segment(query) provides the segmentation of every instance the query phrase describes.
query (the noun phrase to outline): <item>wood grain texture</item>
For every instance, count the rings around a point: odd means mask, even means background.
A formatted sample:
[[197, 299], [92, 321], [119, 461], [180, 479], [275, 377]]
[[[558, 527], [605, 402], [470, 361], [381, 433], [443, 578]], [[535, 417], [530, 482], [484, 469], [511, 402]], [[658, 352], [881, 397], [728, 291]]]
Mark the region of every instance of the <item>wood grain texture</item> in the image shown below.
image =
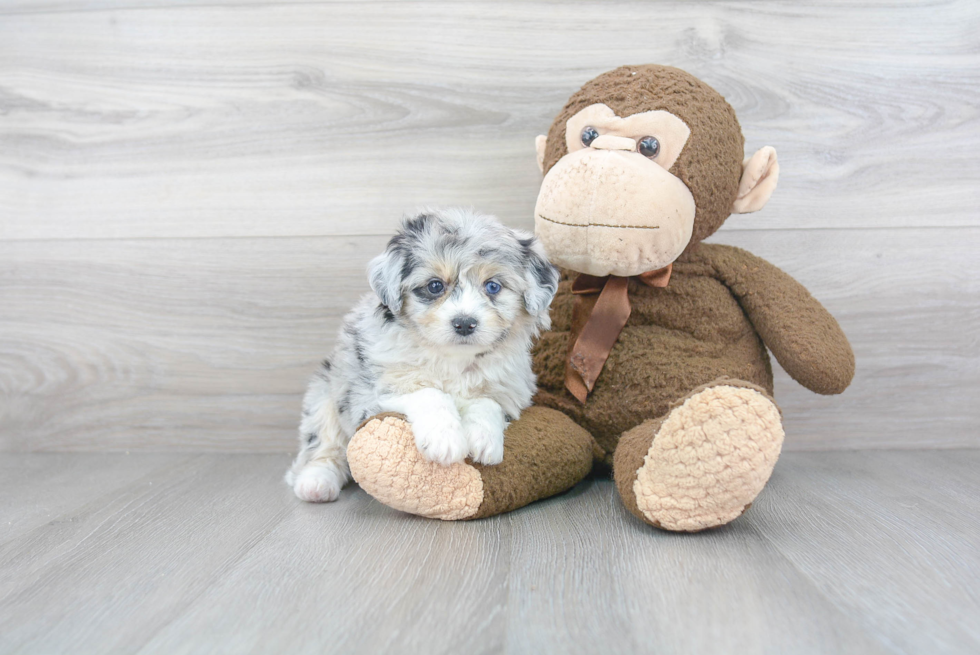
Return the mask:
[[[368, 287], [363, 270], [368, 259], [383, 248], [384, 238], [360, 238], [5, 242], [0, 252], [0, 450], [215, 450], [280, 452], [292, 449], [300, 396], [318, 360], [330, 354], [341, 316]], [[825, 398], [808, 392], [777, 370], [777, 399], [784, 411], [788, 450], [868, 447], [979, 446], [980, 410], [973, 400], [980, 385], [980, 311], [976, 300], [980, 295], [980, 228], [884, 231], [878, 230], [740, 231], [714, 239], [750, 249], [795, 276], [837, 317], [857, 352], [857, 377], [845, 395]]]
[[[832, 453], [808, 459], [788, 458], [778, 466], [779, 473], [760, 502], [762, 512], [772, 512], [771, 520], [755, 522], [757, 528], [781, 550], [797, 569], [849, 616], [856, 618], [868, 631], [881, 635], [886, 646], [898, 652], [965, 652], [965, 643], [980, 649], [980, 594], [980, 522], [976, 521], [980, 482], [976, 474], [980, 453], [973, 451], [950, 453], [922, 451], [913, 453]], [[867, 552], [877, 553], [872, 561], [864, 556]]]
[[341, 318], [361, 294], [368, 290], [365, 262], [384, 247], [383, 238], [329, 239], [274, 239], [15, 242], [0, 243], [0, 295], [6, 308], [0, 319], [0, 441], [5, 449], [45, 450], [72, 449], [217, 449], [283, 451], [292, 449], [301, 393], [317, 362], [329, 353]]
[[[358, 489], [347, 489], [336, 504], [328, 506], [301, 505], [234, 569], [182, 616], [150, 639], [139, 652], [167, 654], [183, 651], [189, 635], [206, 635], [197, 646], [239, 652], [297, 653], [348, 652], [381, 653], [500, 653], [506, 630], [510, 534], [508, 517], [499, 517], [466, 525], [430, 521], [389, 510]], [[270, 580], [267, 572], [275, 570], [275, 580]], [[291, 495], [287, 488], [277, 494]]]
[[[692, 535], [660, 533], [625, 512], [609, 479], [589, 479], [565, 495], [484, 521], [447, 523], [408, 516], [380, 505], [353, 486], [334, 504], [299, 504], [279, 479], [288, 459], [278, 455], [199, 455], [164, 461], [122, 484], [116, 492], [71, 508], [0, 545], [0, 653], [380, 653], [688, 653], [974, 653], [980, 646], [974, 619], [980, 609], [980, 532], [976, 521], [980, 451], [785, 453], [770, 484], [751, 511], [728, 527]], [[12, 455], [6, 461], [30, 466], [46, 456], [51, 464], [30, 483], [72, 493], [72, 455]], [[132, 457], [104, 454], [102, 472], [131, 477]], [[0, 478], [0, 498], [24, 482]]]
[[888, 3], [702, 2], [378, 2], [266, 3], [206, 1], [171, 4], [160, 2], [10, 2], [0, 13], [0, 239], [386, 234], [403, 211], [419, 204], [473, 204], [516, 225], [529, 225], [539, 179], [531, 146], [570, 93], [595, 74], [625, 63], [659, 62], [683, 67], [717, 87], [738, 110], [750, 150], [771, 143], [783, 161], [780, 188], [766, 211], [731, 222], [741, 228], [980, 226], [980, 161], [974, 156], [980, 147], [980, 11], [974, 1]]
[[115, 494], [154, 471], [166, 468], [191, 457], [183, 454], [129, 454], [107, 458], [101, 453], [37, 453], [20, 455], [16, 457], [0, 456], [0, 478], [3, 482], [3, 491], [0, 495], [0, 544], [46, 523], [59, 521], [63, 515], [72, 513], [90, 503], [104, 503]]
[[[285, 457], [238, 455], [232, 461], [218, 456], [199, 456], [183, 464], [159, 470], [132, 483], [108, 501], [88, 503], [83, 509], [0, 545], [0, 652], [129, 652], [174, 618], [178, 612], [218, 579], [295, 507], [273, 492], [280, 486]], [[80, 648], [81, 643], [98, 643], [98, 647]], [[120, 457], [120, 466], [128, 466], [124, 456]]]
[[525, 653], [561, 652], [585, 655], [598, 652], [637, 653], [885, 653], [871, 634], [819, 592], [753, 525], [755, 516], [718, 531], [709, 531], [695, 536], [654, 531], [626, 512], [613, 485], [598, 479], [591, 488], [578, 488], [570, 496], [547, 500], [535, 511], [513, 513], [511, 600], [508, 610], [509, 625], [519, 625], [534, 617], [526, 628], [508, 630], [508, 652]]
[[[9, 0], [0, 5], [0, 653], [490, 653], [597, 652], [974, 653], [980, 650], [980, 529], [978, 525], [980, 326], [980, 6], [972, 0], [693, 2], [268, 2], [264, 0]], [[571, 92], [604, 69], [644, 61], [681, 66], [718, 88], [739, 112], [749, 150], [773, 144], [782, 162], [781, 186], [764, 212], [733, 218], [715, 240], [745, 247], [797, 277], [839, 318], [857, 353], [857, 378], [843, 397], [815, 397], [776, 371], [789, 451], [781, 458], [769, 487], [748, 514], [729, 527], [693, 536], [656, 532], [626, 514], [609, 480], [588, 480], [568, 494], [483, 522], [448, 524], [399, 515], [351, 486], [330, 506], [301, 505], [282, 483], [305, 379], [330, 348], [342, 315], [367, 287], [363, 270], [403, 212], [423, 204], [469, 204], [528, 229], [539, 182], [532, 145]], [[845, 450], [963, 446], [975, 450]], [[218, 450], [277, 454], [188, 454]]]
[[777, 369], [777, 396], [785, 412], [789, 449], [978, 446], [979, 325], [980, 165], [980, 6], [970, 1], [794, 2], [310, 2], [110, 0], [13, 0], [0, 4], [0, 451], [117, 450], [289, 451], [300, 394], [316, 361], [329, 352], [339, 320], [365, 287], [363, 268], [404, 212], [420, 204], [471, 204], [527, 229], [540, 180], [531, 147], [571, 91], [600, 71], [625, 63], [652, 61], [681, 66], [716, 86], [737, 108], [750, 149], [775, 144], [782, 162], [781, 186], [765, 211], [732, 218], [715, 240], [744, 246], [798, 276], [838, 317], [858, 352], [857, 378], [844, 397], [824, 398], [809, 394]]

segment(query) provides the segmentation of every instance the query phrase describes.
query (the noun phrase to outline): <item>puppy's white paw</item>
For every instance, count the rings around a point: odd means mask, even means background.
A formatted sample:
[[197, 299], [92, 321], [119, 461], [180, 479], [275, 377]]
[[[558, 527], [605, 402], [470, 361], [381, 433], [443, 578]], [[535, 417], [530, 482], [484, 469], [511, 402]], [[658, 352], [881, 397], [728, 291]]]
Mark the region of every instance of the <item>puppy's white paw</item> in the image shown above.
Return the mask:
[[302, 469], [293, 482], [293, 491], [298, 498], [307, 502], [330, 502], [336, 500], [345, 481], [334, 470], [320, 466], [308, 465]]
[[484, 464], [493, 465], [498, 464], [502, 461], [504, 453], [504, 433], [507, 424], [504, 413], [499, 404], [488, 398], [479, 398], [468, 402], [461, 406], [463, 424], [470, 455], [475, 461]]
[[415, 439], [417, 448], [424, 458], [445, 466], [462, 461], [466, 458], [468, 451], [468, 445], [459, 419], [450, 412], [445, 410], [436, 410], [431, 414], [421, 417], [417, 417], [411, 424]]
[[464, 426], [469, 448], [469, 453], [475, 462], [490, 465], [498, 464], [503, 460], [504, 450], [504, 435], [497, 425], [487, 425], [480, 422], [468, 422]]

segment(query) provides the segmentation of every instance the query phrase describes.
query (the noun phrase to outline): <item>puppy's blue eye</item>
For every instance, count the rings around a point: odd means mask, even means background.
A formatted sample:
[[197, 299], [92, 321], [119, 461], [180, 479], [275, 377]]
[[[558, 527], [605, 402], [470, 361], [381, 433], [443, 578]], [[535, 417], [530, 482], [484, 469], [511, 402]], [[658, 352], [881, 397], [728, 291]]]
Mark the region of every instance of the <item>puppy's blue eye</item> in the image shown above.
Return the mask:
[[490, 280], [485, 283], [485, 289], [489, 295], [495, 295], [501, 291], [501, 285], [497, 282], [493, 280]]
[[441, 294], [444, 290], [444, 283], [439, 280], [431, 280], [427, 285], [427, 289], [429, 293], [433, 295], [437, 295]]
[[581, 140], [584, 146], [589, 147], [590, 145], [599, 135], [598, 131], [593, 127], [589, 126], [584, 128], [581, 136]]

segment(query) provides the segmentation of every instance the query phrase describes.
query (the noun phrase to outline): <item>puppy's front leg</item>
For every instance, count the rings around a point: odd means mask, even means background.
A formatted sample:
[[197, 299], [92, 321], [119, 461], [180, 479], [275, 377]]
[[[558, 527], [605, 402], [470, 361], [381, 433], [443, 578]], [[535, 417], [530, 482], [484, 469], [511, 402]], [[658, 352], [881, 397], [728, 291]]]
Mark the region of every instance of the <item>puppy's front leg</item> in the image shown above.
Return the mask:
[[412, 427], [418, 449], [426, 459], [444, 465], [463, 461], [468, 454], [468, 445], [462, 427], [459, 413], [451, 397], [438, 389], [427, 388], [408, 394], [381, 398], [381, 406], [384, 411], [391, 411], [405, 414]]
[[498, 464], [502, 461], [504, 452], [504, 433], [507, 423], [505, 413], [498, 403], [488, 398], [477, 398], [479, 399], [461, 401], [459, 406], [462, 417], [463, 428], [468, 444], [470, 456], [477, 462], [490, 465]]

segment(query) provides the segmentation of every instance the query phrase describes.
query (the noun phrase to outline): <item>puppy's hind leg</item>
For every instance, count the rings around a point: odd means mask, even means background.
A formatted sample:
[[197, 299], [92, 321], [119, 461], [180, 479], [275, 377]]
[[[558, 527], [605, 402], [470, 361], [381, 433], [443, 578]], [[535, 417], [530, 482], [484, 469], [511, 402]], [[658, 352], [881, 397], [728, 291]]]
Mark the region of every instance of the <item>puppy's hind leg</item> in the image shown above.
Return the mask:
[[290, 485], [298, 498], [308, 502], [327, 502], [336, 500], [342, 487], [351, 479], [346, 456], [346, 440], [340, 427], [336, 406], [330, 396], [327, 381], [318, 377], [312, 382], [304, 400], [304, 412], [300, 427], [300, 449], [294, 462], [285, 477], [286, 483]]

